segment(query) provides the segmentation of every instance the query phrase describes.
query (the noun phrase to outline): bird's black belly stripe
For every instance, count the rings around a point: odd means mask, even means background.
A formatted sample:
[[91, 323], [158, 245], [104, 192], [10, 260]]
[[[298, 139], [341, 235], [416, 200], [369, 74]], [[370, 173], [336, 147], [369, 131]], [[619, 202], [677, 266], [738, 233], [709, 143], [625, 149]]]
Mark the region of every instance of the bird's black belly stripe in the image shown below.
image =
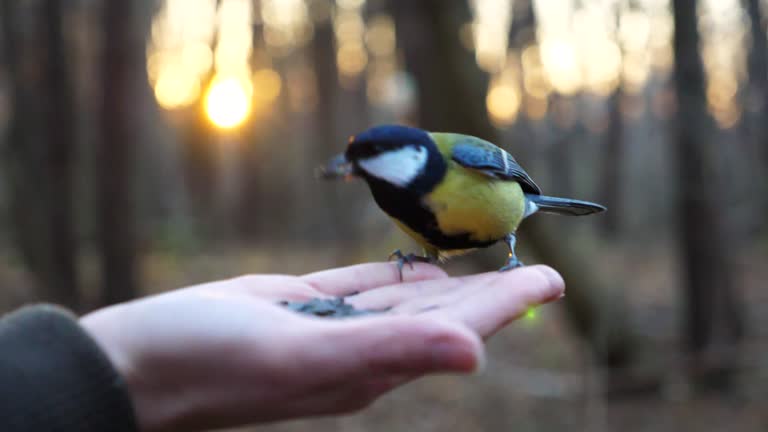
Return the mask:
[[420, 195], [406, 189], [399, 188], [370, 177], [368, 181], [373, 196], [379, 207], [392, 217], [397, 219], [414, 231], [420, 234], [432, 245], [441, 250], [465, 249], [485, 247], [493, 244], [498, 240], [488, 241], [478, 241], [471, 239], [470, 234], [466, 233], [455, 235], [446, 235], [440, 231], [435, 215], [423, 205]]

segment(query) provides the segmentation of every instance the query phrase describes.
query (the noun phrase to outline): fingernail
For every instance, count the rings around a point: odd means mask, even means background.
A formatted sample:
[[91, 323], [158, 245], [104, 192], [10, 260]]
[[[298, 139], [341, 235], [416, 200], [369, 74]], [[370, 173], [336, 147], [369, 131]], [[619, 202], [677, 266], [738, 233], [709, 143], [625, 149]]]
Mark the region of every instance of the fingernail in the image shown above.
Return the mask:
[[545, 276], [549, 282], [551, 286], [560, 288], [564, 286], [564, 281], [561, 275], [556, 271], [552, 268], [548, 266], [543, 265], [538, 267], [538, 268]]
[[477, 355], [473, 349], [465, 343], [454, 341], [441, 340], [433, 343], [432, 348], [433, 365], [438, 369], [460, 372], [473, 372], [484, 366], [484, 359]]
[[546, 302], [553, 301], [561, 299], [564, 295], [565, 286], [562, 276], [556, 271], [550, 267], [546, 266], [538, 266], [537, 269], [544, 275], [547, 280], [549, 284], [550, 289], [554, 290], [553, 294], [544, 301]]

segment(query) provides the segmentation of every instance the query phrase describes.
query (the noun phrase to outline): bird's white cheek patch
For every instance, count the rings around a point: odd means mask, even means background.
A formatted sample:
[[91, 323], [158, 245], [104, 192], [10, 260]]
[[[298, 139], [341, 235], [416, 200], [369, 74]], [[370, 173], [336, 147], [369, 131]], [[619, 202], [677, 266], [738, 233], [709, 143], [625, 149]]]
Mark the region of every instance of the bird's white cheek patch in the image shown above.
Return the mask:
[[421, 174], [425, 168], [428, 156], [428, 152], [426, 148], [419, 146], [415, 147], [409, 146], [399, 149], [383, 153], [370, 158], [359, 161], [359, 166], [371, 175], [392, 184], [400, 187], [404, 187]]

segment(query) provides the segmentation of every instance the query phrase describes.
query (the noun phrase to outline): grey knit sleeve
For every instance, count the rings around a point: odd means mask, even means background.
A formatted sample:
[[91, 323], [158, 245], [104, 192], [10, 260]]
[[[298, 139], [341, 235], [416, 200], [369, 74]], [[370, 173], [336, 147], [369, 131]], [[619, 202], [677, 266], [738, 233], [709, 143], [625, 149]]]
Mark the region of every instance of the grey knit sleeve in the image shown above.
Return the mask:
[[0, 430], [7, 432], [26, 431], [137, 431], [136, 421], [128, 392], [122, 379], [93, 339], [80, 327], [74, 315], [60, 307], [48, 305], [36, 305], [23, 308], [0, 318]]

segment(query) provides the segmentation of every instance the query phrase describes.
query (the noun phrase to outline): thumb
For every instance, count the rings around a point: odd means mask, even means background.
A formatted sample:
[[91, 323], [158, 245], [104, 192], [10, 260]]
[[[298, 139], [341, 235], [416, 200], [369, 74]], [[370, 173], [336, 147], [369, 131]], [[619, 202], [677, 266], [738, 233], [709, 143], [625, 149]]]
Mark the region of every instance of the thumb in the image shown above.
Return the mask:
[[346, 376], [395, 375], [420, 375], [429, 373], [448, 372], [468, 373], [481, 369], [484, 363], [484, 354], [483, 345], [479, 337], [464, 325], [420, 317], [398, 317], [375, 317], [358, 319], [335, 323], [327, 331], [327, 335], [333, 342], [329, 345], [335, 347], [333, 357], [335, 368], [328, 368]]

